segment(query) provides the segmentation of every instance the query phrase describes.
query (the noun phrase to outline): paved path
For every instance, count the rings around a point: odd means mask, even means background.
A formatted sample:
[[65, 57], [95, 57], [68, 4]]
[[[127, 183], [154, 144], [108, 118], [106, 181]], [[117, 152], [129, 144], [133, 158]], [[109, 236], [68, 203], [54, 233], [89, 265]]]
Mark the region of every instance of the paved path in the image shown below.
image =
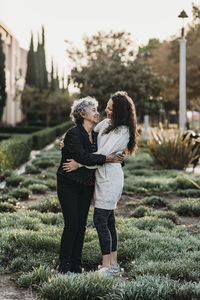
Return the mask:
[[37, 299], [33, 292], [32, 291], [19, 288], [14, 282], [10, 280], [10, 275], [8, 275], [0, 274], [0, 300], [33, 300]]

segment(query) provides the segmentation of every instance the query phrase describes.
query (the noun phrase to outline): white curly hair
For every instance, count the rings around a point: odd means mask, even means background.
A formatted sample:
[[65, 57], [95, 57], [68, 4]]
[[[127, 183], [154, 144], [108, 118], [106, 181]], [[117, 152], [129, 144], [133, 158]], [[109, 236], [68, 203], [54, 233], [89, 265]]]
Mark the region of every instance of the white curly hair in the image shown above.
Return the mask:
[[78, 125], [78, 124], [82, 124], [84, 119], [82, 116], [82, 115], [86, 115], [88, 113], [90, 106], [93, 106], [98, 107], [98, 103], [96, 99], [92, 97], [88, 96], [83, 98], [82, 98], [79, 100], [75, 100], [71, 108], [71, 112], [70, 116], [73, 122]]

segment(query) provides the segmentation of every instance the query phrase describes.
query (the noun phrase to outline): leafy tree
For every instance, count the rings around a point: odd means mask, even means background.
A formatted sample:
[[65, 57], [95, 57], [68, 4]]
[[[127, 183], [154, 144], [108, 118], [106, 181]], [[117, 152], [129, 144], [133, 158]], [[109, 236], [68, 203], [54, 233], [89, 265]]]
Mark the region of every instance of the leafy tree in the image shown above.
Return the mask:
[[[187, 78], [186, 82], [187, 92], [187, 108], [192, 109], [200, 110], [200, 87], [199, 83], [200, 79], [200, 51], [199, 53], [200, 45], [200, 7], [193, 5], [193, 22], [188, 26], [186, 34], [186, 38], [187, 42], [186, 47], [186, 74]], [[175, 82], [174, 87], [176, 87], [176, 96], [174, 93], [174, 97], [178, 103], [178, 96], [179, 74], [178, 66], [179, 68], [179, 47], [178, 38], [174, 38], [170, 43], [170, 50], [168, 64], [170, 59], [176, 67], [176, 73], [171, 74], [171, 79]], [[172, 66], [171, 62], [168, 66], [170, 65]]]
[[23, 91], [21, 97], [21, 108], [24, 115], [24, 119], [25, 125], [28, 125], [29, 121], [29, 118], [30, 114], [35, 115], [35, 119], [37, 119], [37, 113], [36, 115], [37, 110], [36, 108], [38, 104], [39, 96], [39, 91], [37, 88], [33, 87], [26, 87]]
[[58, 124], [66, 120], [69, 116], [71, 108], [71, 104], [72, 104], [71, 98], [68, 92], [57, 89], [54, 92], [48, 93], [47, 90], [43, 92], [41, 102], [40, 108], [40, 112], [44, 115], [45, 119], [45, 124], [47, 128], [50, 124], [52, 120], [56, 120], [57, 125]]
[[172, 43], [176, 44], [177, 42], [176, 40], [172, 41], [164, 41], [156, 48], [152, 50], [151, 55], [148, 59], [148, 61], [151, 65], [154, 72], [158, 74], [162, 79], [161, 83], [161, 87], [162, 91], [160, 96], [163, 98], [163, 102], [165, 110], [168, 111], [174, 109], [178, 112], [179, 86], [179, 62], [174, 60], [174, 56], [172, 56]]
[[137, 56], [139, 57], [143, 57], [145, 58], [147, 56], [151, 56], [152, 54], [152, 50], [153, 50], [159, 47], [161, 43], [160, 43], [159, 39], [154, 38], [150, 38], [152, 39], [149, 39], [148, 44], [145, 46], [140, 46], [138, 50]]
[[6, 93], [6, 84], [5, 67], [5, 55], [3, 51], [3, 42], [1, 38], [1, 33], [0, 35], [0, 120], [1, 120], [3, 113], [3, 109], [5, 105], [6, 101], [7, 94]]
[[26, 125], [33, 124], [37, 124], [49, 126], [52, 124], [58, 124], [64, 121], [69, 117], [71, 105], [74, 97], [69, 94], [67, 90], [56, 90], [52, 92], [50, 89], [46, 89], [41, 92], [36, 88], [30, 87], [24, 88], [21, 98], [21, 107], [23, 112], [25, 116], [25, 121], [24, 119]]
[[150, 110], [149, 101], [149, 96], [157, 97], [160, 92], [160, 78], [154, 74], [150, 65], [146, 62], [141, 62], [138, 60], [134, 59], [132, 42], [128, 33], [124, 32], [115, 33], [111, 32], [107, 33], [100, 32], [90, 38], [86, 37], [84, 39], [84, 52], [72, 47], [68, 49], [68, 54], [71, 59], [75, 63], [75, 67], [72, 69], [70, 79], [74, 82], [75, 86], [79, 88], [81, 97], [88, 95], [96, 97], [99, 102], [99, 109], [102, 111], [105, 107], [106, 103], [111, 95], [118, 90], [126, 90], [134, 100], [139, 115], [142, 118], [146, 110]]

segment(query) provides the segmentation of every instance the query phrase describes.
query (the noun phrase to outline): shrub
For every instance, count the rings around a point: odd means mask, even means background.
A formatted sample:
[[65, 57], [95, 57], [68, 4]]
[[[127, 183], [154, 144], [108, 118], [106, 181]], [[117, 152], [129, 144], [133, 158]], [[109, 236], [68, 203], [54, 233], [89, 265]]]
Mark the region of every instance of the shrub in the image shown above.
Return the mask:
[[5, 170], [3, 173], [3, 175], [1, 177], [2, 180], [5, 180], [6, 178], [11, 176], [12, 174], [12, 170]]
[[189, 176], [178, 175], [173, 181], [169, 183], [169, 187], [176, 191], [178, 189], [197, 189], [195, 185], [191, 182], [191, 180]]
[[61, 208], [58, 200], [57, 197], [50, 197], [40, 202], [39, 204], [35, 205], [29, 207], [30, 210], [36, 210], [42, 213], [52, 212], [55, 213], [61, 212]]
[[142, 205], [141, 205], [137, 207], [130, 216], [132, 217], [139, 218], [146, 216], [155, 216], [159, 218], [164, 218], [172, 220], [175, 223], [179, 222], [178, 221], [178, 216], [175, 212], [171, 211], [153, 210]]
[[179, 203], [175, 205], [174, 205], [173, 209], [180, 215], [189, 216], [200, 216], [200, 199], [195, 199], [197, 200], [191, 199], [185, 199], [187, 200], [183, 200]]
[[164, 207], [166, 206], [166, 202], [165, 201], [162, 197], [156, 196], [149, 196], [151, 197], [146, 197], [141, 203], [148, 206], [155, 207]]
[[16, 189], [10, 192], [9, 194], [10, 196], [20, 200], [26, 200], [30, 197], [31, 193], [31, 191], [29, 189], [25, 188], [20, 188]]
[[40, 179], [56, 179], [56, 173], [52, 173], [47, 171], [44, 175], [44, 172], [43, 174], [39, 174], [38, 177]]
[[159, 177], [161, 176], [152, 178], [153, 177], [135, 176], [131, 175], [126, 178], [125, 179], [123, 191], [125, 193], [132, 191], [133, 192], [147, 193], [152, 192], [158, 192], [165, 191], [168, 189], [167, 184], [170, 179], [163, 180], [163, 178]]
[[149, 209], [146, 207], [142, 205], [141, 205], [139, 206], [138, 206], [130, 216], [132, 217], [139, 218], [144, 217], [144, 216], [149, 214]]
[[159, 218], [164, 218], [172, 220], [174, 223], [178, 224], [179, 221], [178, 216], [175, 212], [171, 211], [167, 211], [155, 210], [156, 211], [152, 211], [150, 215], [155, 216], [157, 216]]
[[56, 190], [57, 186], [56, 180], [50, 179], [48, 179], [48, 181], [47, 179], [45, 183], [47, 187], [48, 185], [48, 189], [49, 188], [52, 190]]
[[155, 228], [156, 231], [158, 227], [163, 227], [167, 229], [171, 229], [174, 228], [175, 225], [174, 224], [171, 220], [167, 219], [161, 219], [157, 217], [153, 216], [145, 216], [145, 217], [135, 220], [134, 225], [135, 226], [139, 229], [142, 230], [148, 230], [152, 231]]
[[35, 184], [39, 184], [43, 183], [41, 180], [33, 178], [28, 178], [24, 180], [20, 185], [22, 187], [29, 187], [31, 185]]
[[200, 197], [200, 190], [198, 189], [187, 189], [183, 190], [179, 189], [176, 191], [176, 195], [186, 197]]
[[29, 189], [31, 190], [33, 194], [45, 194], [47, 192], [48, 188], [46, 185], [42, 184], [31, 184], [33, 185], [29, 185]]
[[15, 205], [11, 204], [13, 203], [5, 202], [0, 202], [0, 212], [15, 212], [17, 210]]
[[1, 134], [0, 137], [0, 142], [4, 140], [10, 139], [12, 137], [9, 135], [5, 134]]
[[32, 162], [35, 166], [39, 168], [46, 169], [46, 168], [54, 166], [54, 163], [53, 162], [48, 160], [49, 159], [37, 159]]
[[13, 138], [6, 141], [2, 141], [0, 144], [0, 176], [3, 175], [6, 170], [15, 169], [28, 159], [31, 150], [32, 144], [32, 138], [30, 137], [26, 137], [22, 138]]
[[8, 194], [0, 194], [0, 202], [8, 202], [15, 205], [17, 204], [17, 199], [13, 197], [12, 197]]
[[155, 133], [152, 133], [152, 137], [148, 143], [148, 147], [150, 155], [152, 156], [156, 164], [160, 166], [165, 169], [177, 169], [182, 170], [186, 168], [195, 158], [199, 157], [197, 150], [195, 152], [193, 149], [194, 144], [189, 140], [189, 136], [184, 139], [182, 131], [177, 134], [172, 131], [160, 131]]
[[37, 174], [42, 172], [39, 170], [40, 169], [35, 166], [31, 164], [28, 164], [25, 168], [25, 172], [28, 174]]
[[24, 177], [23, 176], [19, 176], [15, 174], [10, 175], [12, 176], [6, 178], [6, 182], [8, 186], [12, 186], [15, 187], [17, 186], [24, 181]]

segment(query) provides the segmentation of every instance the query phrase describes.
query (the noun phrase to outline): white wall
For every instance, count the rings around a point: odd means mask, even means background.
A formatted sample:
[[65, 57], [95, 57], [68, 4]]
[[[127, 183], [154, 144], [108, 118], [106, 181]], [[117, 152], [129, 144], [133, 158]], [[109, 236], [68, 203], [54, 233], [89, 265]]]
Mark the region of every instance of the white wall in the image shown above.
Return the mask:
[[19, 91], [22, 91], [24, 87], [27, 63], [27, 51], [19, 47], [19, 43], [12, 34], [0, 20], [0, 33], [2, 34], [2, 38], [4, 42], [4, 51], [6, 58], [5, 66], [6, 72], [6, 90], [7, 94], [6, 105], [4, 109], [3, 119], [2, 119], [4, 123], [10, 125], [14, 126], [18, 123], [23, 120], [23, 115], [20, 106], [20, 102]]

